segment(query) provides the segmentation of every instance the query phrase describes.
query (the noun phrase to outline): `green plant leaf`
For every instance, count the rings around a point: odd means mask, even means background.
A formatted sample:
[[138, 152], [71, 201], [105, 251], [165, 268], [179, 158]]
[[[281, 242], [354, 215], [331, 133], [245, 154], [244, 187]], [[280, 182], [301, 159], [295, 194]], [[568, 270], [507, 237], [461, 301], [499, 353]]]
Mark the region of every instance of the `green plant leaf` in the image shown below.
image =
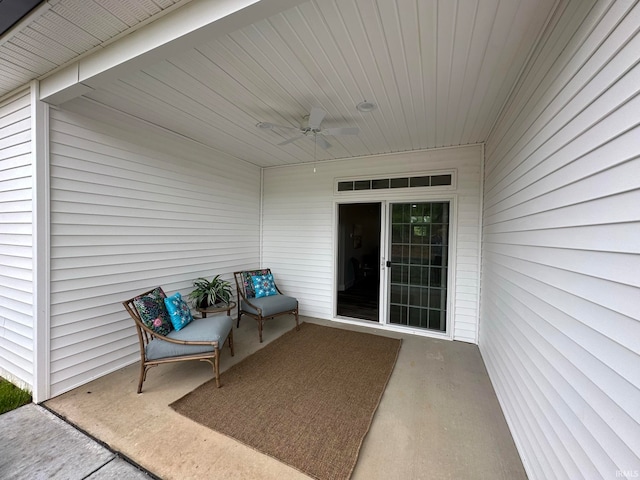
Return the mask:
[[209, 306], [219, 303], [229, 303], [232, 295], [231, 286], [230, 282], [222, 279], [220, 273], [211, 280], [202, 277], [195, 280], [193, 284], [194, 288], [189, 297], [195, 307], [199, 307], [205, 299]]

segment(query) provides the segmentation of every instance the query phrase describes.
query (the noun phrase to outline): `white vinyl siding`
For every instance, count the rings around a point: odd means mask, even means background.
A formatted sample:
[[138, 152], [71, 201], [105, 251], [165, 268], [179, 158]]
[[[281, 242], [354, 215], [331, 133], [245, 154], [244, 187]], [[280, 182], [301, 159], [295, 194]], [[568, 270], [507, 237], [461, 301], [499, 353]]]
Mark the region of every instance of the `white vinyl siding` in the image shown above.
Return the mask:
[[[223, 156], [211, 149], [87, 102], [77, 101], [68, 107], [76, 111], [51, 110], [51, 391], [55, 395], [140, 359], [134, 325], [121, 304], [123, 300], [160, 284], [168, 295], [178, 291], [185, 295], [191, 290], [193, 280], [201, 276], [211, 277], [218, 274], [231, 281], [233, 271], [259, 262], [259, 239], [260, 169], [239, 160]], [[109, 126], [101, 120], [108, 120], [119, 127]]]
[[640, 475], [640, 192], [640, 34], [640, 3], [629, 1], [618, 2], [573, 0], [560, 2], [560, 6], [486, 146], [481, 329], [479, 347], [530, 479], [633, 478]]
[[[378, 176], [449, 170], [456, 170], [457, 189], [440, 192], [436, 195], [457, 197], [457, 212], [453, 217], [457, 233], [455, 259], [455, 293], [453, 311], [454, 339], [476, 343], [478, 311], [480, 232], [480, 203], [482, 146], [473, 146], [430, 150], [418, 152], [367, 157], [317, 164], [315, 174], [313, 165], [309, 164], [287, 167], [265, 169], [263, 191], [263, 266], [272, 268], [281, 287], [299, 299], [301, 314], [326, 319], [333, 319], [335, 235], [335, 200], [350, 201], [348, 197], [335, 194], [335, 179], [347, 177], [364, 179]], [[373, 192], [362, 201], [376, 201]]]
[[32, 223], [33, 219], [32, 196], [33, 180], [32, 176], [31, 93], [28, 88], [0, 102], [0, 374], [21, 386], [31, 389], [33, 385], [34, 338], [33, 311], [33, 286]]

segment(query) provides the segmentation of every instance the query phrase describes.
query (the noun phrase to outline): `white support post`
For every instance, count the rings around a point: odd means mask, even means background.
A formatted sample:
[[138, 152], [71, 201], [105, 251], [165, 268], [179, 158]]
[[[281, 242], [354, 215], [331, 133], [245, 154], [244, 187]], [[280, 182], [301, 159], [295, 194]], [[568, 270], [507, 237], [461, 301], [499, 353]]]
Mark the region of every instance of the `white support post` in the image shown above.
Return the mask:
[[50, 300], [49, 296], [50, 266], [50, 240], [49, 175], [49, 106], [39, 100], [39, 82], [35, 79], [31, 84], [31, 131], [32, 153], [32, 244], [33, 266], [33, 327], [34, 331], [33, 388], [32, 396], [34, 402], [39, 403], [50, 398]]

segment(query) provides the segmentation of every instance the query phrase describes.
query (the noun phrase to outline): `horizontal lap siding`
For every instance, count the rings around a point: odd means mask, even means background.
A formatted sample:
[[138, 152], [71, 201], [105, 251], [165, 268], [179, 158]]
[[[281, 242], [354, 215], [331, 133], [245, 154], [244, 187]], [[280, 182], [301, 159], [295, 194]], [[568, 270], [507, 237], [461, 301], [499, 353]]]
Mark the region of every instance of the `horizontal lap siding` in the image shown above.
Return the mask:
[[33, 388], [33, 348], [34, 342], [33, 305], [32, 204], [32, 154], [30, 90], [25, 90], [0, 103], [0, 374], [25, 387]]
[[[335, 235], [334, 200], [335, 178], [352, 177], [360, 178], [455, 169], [457, 173], [457, 190], [444, 192], [443, 196], [457, 195], [457, 244], [455, 282], [454, 327], [454, 339], [475, 343], [477, 333], [479, 274], [480, 172], [482, 146], [473, 146], [380, 156], [317, 164], [315, 174], [311, 165], [266, 169], [264, 173], [263, 242], [263, 264], [273, 269], [283, 289], [299, 297], [301, 313], [328, 320], [333, 317]], [[340, 196], [340, 201], [351, 201], [354, 197]], [[376, 201], [369, 197], [361, 202]]]
[[640, 252], [640, 34], [640, 5], [636, 2], [593, 2], [563, 1], [530, 66], [486, 145], [482, 300], [480, 348], [530, 478], [620, 478], [640, 475]]
[[191, 289], [193, 280], [201, 276], [211, 277], [218, 274], [231, 281], [233, 270], [258, 263], [259, 242], [260, 170], [236, 159], [228, 158], [194, 143], [133, 120], [79, 101], [72, 105], [75, 111], [51, 110], [51, 375], [53, 396], [139, 359], [138, 344], [132, 321], [120, 303], [135, 294], [160, 284], [168, 294], [178, 291], [186, 295]]

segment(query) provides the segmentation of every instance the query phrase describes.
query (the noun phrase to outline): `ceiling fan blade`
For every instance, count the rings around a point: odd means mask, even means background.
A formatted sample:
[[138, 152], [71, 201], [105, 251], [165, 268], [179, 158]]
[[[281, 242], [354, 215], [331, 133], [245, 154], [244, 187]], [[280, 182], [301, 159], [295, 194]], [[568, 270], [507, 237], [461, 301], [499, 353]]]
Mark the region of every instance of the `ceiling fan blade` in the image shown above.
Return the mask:
[[325, 111], [317, 107], [313, 107], [310, 113], [308, 125], [311, 129], [319, 129], [320, 125], [326, 114]]
[[301, 136], [294, 137], [279, 143], [277, 145], [281, 146], [286, 145], [290, 143], [294, 142], [302, 138], [304, 138], [304, 135], [299, 135]]
[[359, 135], [359, 127], [338, 127], [336, 128], [331, 128], [323, 129], [320, 133], [324, 135], [334, 136], [341, 135]]
[[294, 130], [298, 130], [300, 129], [296, 127], [286, 126], [270, 123], [272, 122], [257, 122], [256, 126], [261, 129], [266, 129], [270, 130], [275, 128], [282, 129]]
[[326, 150], [332, 146], [324, 137], [320, 135], [316, 135], [315, 138], [316, 144], [321, 147], [321, 148]]

